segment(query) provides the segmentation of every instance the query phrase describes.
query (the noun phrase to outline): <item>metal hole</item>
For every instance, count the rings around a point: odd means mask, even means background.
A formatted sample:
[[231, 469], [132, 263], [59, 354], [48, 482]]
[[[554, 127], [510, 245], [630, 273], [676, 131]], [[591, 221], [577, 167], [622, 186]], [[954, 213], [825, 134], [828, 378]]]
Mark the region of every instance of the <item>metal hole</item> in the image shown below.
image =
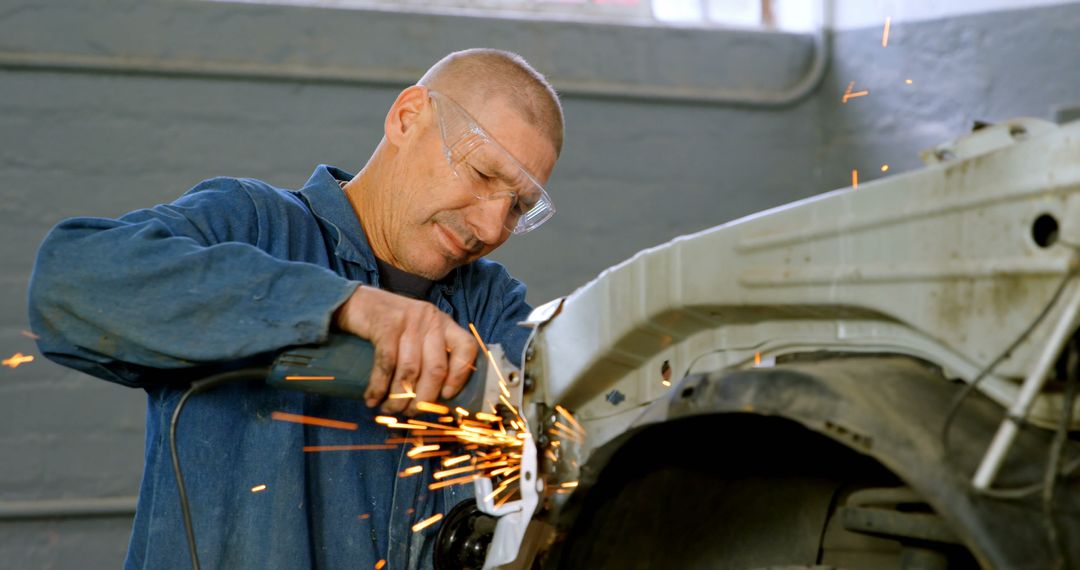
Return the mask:
[[1055, 217], [1050, 214], [1042, 214], [1036, 218], [1032, 225], [1032, 237], [1036, 244], [1043, 248], [1047, 248], [1057, 242], [1059, 226]]

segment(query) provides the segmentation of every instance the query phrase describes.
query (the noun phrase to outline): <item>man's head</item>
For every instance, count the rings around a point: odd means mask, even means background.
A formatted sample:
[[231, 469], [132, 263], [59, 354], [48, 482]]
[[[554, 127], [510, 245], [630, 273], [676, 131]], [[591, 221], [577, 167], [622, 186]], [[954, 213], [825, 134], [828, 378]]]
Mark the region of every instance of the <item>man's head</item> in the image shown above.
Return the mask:
[[541, 185], [546, 183], [561, 150], [564, 118], [556, 93], [543, 77], [516, 54], [491, 49], [475, 49], [450, 54], [434, 65], [415, 86], [405, 89], [394, 102], [384, 124], [384, 139], [363, 172], [347, 187], [376, 255], [401, 269], [433, 279], [441, 278], [454, 268], [488, 254], [508, 239], [521, 211], [533, 205]]

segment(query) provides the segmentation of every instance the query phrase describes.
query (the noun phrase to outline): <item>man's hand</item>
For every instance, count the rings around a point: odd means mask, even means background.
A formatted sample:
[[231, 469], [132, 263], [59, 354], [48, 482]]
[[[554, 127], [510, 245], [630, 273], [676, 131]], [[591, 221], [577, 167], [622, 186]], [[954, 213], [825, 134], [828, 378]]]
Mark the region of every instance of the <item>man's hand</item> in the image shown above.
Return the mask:
[[[339, 329], [369, 340], [375, 345], [375, 362], [364, 400], [370, 408], [384, 401], [381, 408], [384, 413], [399, 413], [408, 409], [409, 414], [416, 413], [415, 401], [433, 402], [441, 395], [444, 400], [453, 397], [468, 379], [479, 348], [471, 334], [460, 327], [447, 315], [430, 303], [411, 299], [372, 287], [361, 286], [334, 312], [334, 322]], [[390, 394], [416, 393], [414, 398], [387, 399], [389, 387]]]

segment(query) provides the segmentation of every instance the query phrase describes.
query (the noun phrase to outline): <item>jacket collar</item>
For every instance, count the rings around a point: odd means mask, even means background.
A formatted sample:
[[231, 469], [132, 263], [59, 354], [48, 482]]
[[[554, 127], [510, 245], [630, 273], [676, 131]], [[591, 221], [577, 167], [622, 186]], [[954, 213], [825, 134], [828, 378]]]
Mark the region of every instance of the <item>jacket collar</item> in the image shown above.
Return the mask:
[[[334, 252], [339, 258], [359, 264], [365, 270], [374, 273], [378, 271], [374, 256], [362, 225], [339, 182], [352, 180], [354, 175], [336, 167], [328, 165], [318, 165], [299, 192], [308, 203], [313, 213], [336, 231]], [[451, 295], [458, 284], [460, 272], [456, 267], [445, 277], [434, 284], [433, 291], [439, 290], [446, 295]]]

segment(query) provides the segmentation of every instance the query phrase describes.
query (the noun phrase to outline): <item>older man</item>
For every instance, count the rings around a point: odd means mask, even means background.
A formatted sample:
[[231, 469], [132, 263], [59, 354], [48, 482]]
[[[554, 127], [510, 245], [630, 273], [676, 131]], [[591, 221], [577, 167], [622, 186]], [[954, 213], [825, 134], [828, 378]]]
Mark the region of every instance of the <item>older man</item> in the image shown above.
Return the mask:
[[[78, 218], [62, 222], [43, 243], [31, 283], [30, 316], [42, 352], [53, 360], [107, 380], [145, 389], [149, 395], [144, 474], [126, 568], [179, 568], [190, 564], [167, 444], [169, 418], [188, 381], [210, 373], [266, 360], [283, 347], [324, 341], [334, 328], [366, 338], [376, 345], [376, 365], [363, 407], [348, 401], [250, 385], [232, 385], [193, 398], [185, 412], [180, 448], [202, 564], [209, 568], [371, 568], [384, 559], [392, 569], [429, 567], [432, 530], [414, 534], [410, 526], [467, 498], [471, 489], [428, 490], [419, 477], [398, 478], [406, 460], [403, 449], [332, 453], [302, 453], [303, 446], [379, 444], [387, 437], [372, 421], [378, 410], [414, 413], [415, 402], [453, 396], [464, 383], [478, 346], [463, 326], [474, 322], [484, 339], [503, 344], [511, 360], [518, 360], [526, 333], [515, 324], [528, 314], [524, 287], [497, 264], [482, 258], [516, 233], [531, 231], [555, 212], [543, 187], [561, 150], [563, 122], [559, 100], [550, 85], [518, 55], [481, 48], [451, 54], [432, 67], [418, 83], [399, 93], [384, 122], [384, 137], [363, 169], [354, 176], [331, 166], [319, 166], [302, 189], [289, 192], [252, 179], [218, 178], [204, 181], [172, 203], [134, 212], [116, 219]], [[277, 410], [352, 422], [362, 427], [353, 431], [269, 421]], [[414, 403], [385, 396], [408, 389], [416, 391]]]

